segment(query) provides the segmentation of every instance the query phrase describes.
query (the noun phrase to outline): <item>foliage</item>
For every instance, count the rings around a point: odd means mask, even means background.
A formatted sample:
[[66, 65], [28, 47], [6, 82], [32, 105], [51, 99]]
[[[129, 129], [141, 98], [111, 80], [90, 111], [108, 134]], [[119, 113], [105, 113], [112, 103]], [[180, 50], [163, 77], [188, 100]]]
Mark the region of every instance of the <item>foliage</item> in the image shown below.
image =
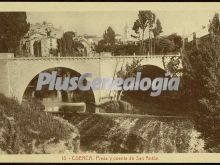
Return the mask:
[[75, 37], [75, 33], [71, 31], [69, 31], [64, 33], [62, 38], [58, 40], [58, 45], [59, 51], [62, 57], [63, 56], [82, 56], [82, 52], [80, 52], [80, 49], [84, 49], [84, 47], [82, 43], [73, 39]]
[[[52, 138], [56, 141], [68, 139], [72, 131], [70, 127], [66, 126], [58, 120], [55, 120], [53, 116], [43, 111], [41, 106], [37, 102], [33, 102], [33, 103], [26, 106], [19, 104], [16, 100], [7, 98], [0, 93], [0, 117], [2, 121], [4, 116], [14, 120], [15, 124], [15, 135], [10, 131], [6, 135], [4, 143], [0, 143], [0, 148], [12, 154], [23, 153], [33, 153], [32, 143], [34, 139], [39, 145]], [[8, 143], [8, 139], [12, 138], [13, 143]]]
[[[110, 116], [104, 115], [96, 115], [90, 116], [85, 114], [80, 116], [75, 117], [68, 116], [68, 120], [78, 127], [82, 133], [82, 145], [89, 149], [98, 153], [138, 153], [161, 153], [159, 152], [168, 153], [181, 153], [204, 152], [202, 148], [204, 142], [197, 136], [198, 134], [194, 129], [191, 121], [186, 119], [172, 119], [172, 120], [165, 118], [142, 118], [134, 116], [135, 117], [129, 117], [126, 115], [114, 115]], [[91, 122], [94, 125], [91, 128]]]
[[140, 30], [142, 31], [142, 38], [144, 38], [144, 33], [147, 27], [151, 29], [152, 28], [154, 23], [155, 23], [155, 17], [156, 17], [154, 13], [151, 13], [153, 12], [149, 10], [141, 11], [143, 10], [139, 11], [138, 15], [138, 19], [134, 22], [133, 29], [136, 33], [140, 33], [139, 29]]
[[132, 44], [128, 43], [130, 44], [115, 45], [114, 55], [131, 55], [138, 54], [139, 52], [139, 46], [135, 44]]
[[152, 29], [152, 30], [154, 37], [157, 37], [160, 33], [164, 32], [162, 30], [162, 26], [160, 21], [158, 18], [156, 21], [156, 25], [154, 29]]
[[113, 29], [109, 26], [107, 30], [104, 32], [103, 37], [104, 42], [108, 44], [109, 45], [114, 45], [115, 43], [115, 33]]
[[168, 36], [164, 37], [158, 37], [153, 39], [153, 41], [155, 44], [155, 52], [153, 53], [157, 54], [161, 54], [165, 55], [169, 53], [175, 53], [180, 52], [180, 50], [182, 47], [182, 40], [181, 36], [180, 36], [175, 33]]
[[220, 27], [219, 14], [217, 13], [216, 12], [212, 20], [212, 22], [210, 19], [209, 29], [208, 29], [210, 33], [216, 34], [214, 35], [220, 34]]
[[130, 63], [126, 63], [125, 68], [123, 68], [119, 71], [117, 72], [117, 76], [122, 78], [125, 79], [129, 77], [131, 77], [135, 76], [137, 72], [141, 71], [141, 61], [143, 60], [139, 59], [135, 59], [131, 62], [133, 63], [128, 64]]
[[182, 37], [177, 35], [175, 36], [174, 37], [173, 41], [175, 45], [178, 49], [182, 48], [183, 44]]
[[183, 68], [182, 70], [180, 63], [181, 65], [181, 59], [183, 58], [179, 57], [175, 57], [175, 56], [170, 58], [168, 62], [166, 64], [165, 57], [164, 55], [162, 58], [163, 65], [165, 70], [170, 72], [173, 76], [180, 76], [180, 73], [181, 75]]
[[142, 35], [141, 39], [141, 43], [140, 48], [142, 55], [145, 51], [144, 37], [146, 28], [150, 29], [149, 30], [149, 34], [151, 30], [152, 32], [153, 24], [154, 26], [156, 16], [155, 15], [152, 11], [148, 10], [142, 10], [140, 11], [139, 11], [138, 15], [138, 19], [134, 22], [133, 29], [136, 34], [140, 35], [140, 34]]
[[195, 121], [196, 125], [196, 129], [202, 133], [201, 136], [205, 141], [205, 149], [209, 152], [220, 152], [220, 145], [219, 141], [220, 137], [220, 126], [219, 128], [220, 109], [220, 53], [219, 18], [218, 14], [215, 14], [209, 28], [210, 35], [200, 38], [200, 42], [196, 44], [194, 43], [190, 43], [186, 45], [186, 49], [183, 56], [183, 74], [181, 82], [182, 82], [181, 88], [182, 100], [184, 101], [186, 108], [193, 112], [196, 116]]
[[105, 31], [103, 35], [103, 39], [99, 41], [97, 47], [96, 45], [96, 50], [98, 53], [103, 52], [114, 52], [115, 48], [115, 33], [113, 29], [109, 26], [106, 31]]
[[[133, 59], [132, 63], [128, 64], [130, 63], [126, 63], [125, 68], [122, 66], [121, 69], [122, 70], [120, 70], [116, 73], [117, 77], [119, 77], [123, 79], [124, 80], [129, 77], [133, 77], [137, 74], [136, 73], [141, 71], [141, 63], [142, 59]], [[123, 89], [122, 91], [118, 91], [120, 92], [118, 93], [116, 99], [119, 100], [121, 99], [121, 95], [123, 94]]]
[[220, 93], [217, 91], [220, 91], [220, 71], [219, 58], [220, 50], [219, 48], [220, 38], [216, 36], [215, 38], [210, 37], [207, 41], [204, 41], [196, 47], [192, 47], [190, 50], [186, 50], [186, 52], [183, 58], [183, 68], [184, 66], [183, 81], [184, 85], [183, 85], [185, 93], [183, 94], [187, 97], [197, 102], [202, 106], [205, 114], [210, 113], [220, 113]]
[[29, 29], [29, 23], [27, 23], [26, 18], [27, 20], [26, 13], [24, 12], [0, 12], [0, 20], [1, 24], [0, 29], [0, 52], [4, 53], [9, 52], [11, 52], [16, 53], [16, 52], [18, 49], [19, 43], [21, 39], [24, 35]]
[[114, 50], [114, 45], [110, 45], [106, 44], [107, 43], [103, 40], [101, 40], [98, 42], [98, 46], [97, 44], [95, 48], [96, 52], [100, 53], [101, 52], [113, 52]]

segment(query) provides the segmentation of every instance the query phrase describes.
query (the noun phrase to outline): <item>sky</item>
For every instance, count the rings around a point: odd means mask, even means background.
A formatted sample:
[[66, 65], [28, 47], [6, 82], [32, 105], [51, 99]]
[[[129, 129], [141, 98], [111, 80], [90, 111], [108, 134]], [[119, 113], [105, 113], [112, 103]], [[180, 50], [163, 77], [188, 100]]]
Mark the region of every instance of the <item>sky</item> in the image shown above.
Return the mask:
[[[31, 23], [41, 22], [45, 21], [53, 23], [55, 27], [61, 27], [65, 31], [73, 30], [78, 32], [78, 34], [86, 34], [102, 36], [103, 32], [107, 29], [108, 26], [111, 26], [117, 34], [123, 35], [125, 23], [131, 28], [132, 28], [134, 22], [137, 18], [138, 11], [76, 11], [74, 12], [27, 12], [27, 21]], [[202, 26], [207, 26], [210, 19], [212, 19], [216, 11], [187, 11], [189, 10], [183, 11], [165, 11], [163, 10], [159, 11], [155, 11], [151, 10], [156, 14], [156, 18], [160, 19], [163, 29], [162, 35], [168, 35], [174, 33], [181, 35], [189, 35], [194, 32], [199, 32], [202, 28]], [[207, 29], [204, 30], [207, 31]]]

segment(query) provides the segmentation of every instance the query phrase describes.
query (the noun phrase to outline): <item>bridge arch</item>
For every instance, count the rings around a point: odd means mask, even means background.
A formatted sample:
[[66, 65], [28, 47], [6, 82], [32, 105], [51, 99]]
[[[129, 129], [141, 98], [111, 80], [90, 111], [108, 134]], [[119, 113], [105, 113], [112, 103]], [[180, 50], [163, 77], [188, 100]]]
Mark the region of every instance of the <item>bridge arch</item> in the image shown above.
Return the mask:
[[[11, 59], [7, 61], [8, 69], [8, 73], [7, 73], [9, 78], [8, 85], [9, 95], [5, 92], [7, 96], [16, 98], [21, 104], [23, 96], [23, 95], [26, 89], [26, 88], [32, 79], [41, 72], [50, 68], [57, 68], [61, 67], [68, 68], [77, 72], [81, 75], [88, 72], [91, 73], [93, 77], [98, 77], [100, 73], [99, 72], [99, 59], [97, 58], [92, 59], [88, 59], [68, 58], [61, 58], [63, 59], [55, 58], [45, 58], [41, 59], [37, 58], [21, 58], [17, 59]], [[95, 103], [99, 102], [100, 95], [98, 91], [94, 91]]]
[[[141, 68], [139, 72], [141, 72], [141, 79], [148, 77], [152, 80], [158, 77], [165, 77], [165, 74], [166, 72], [162, 67], [154, 65], [146, 64], [145, 65], [141, 65]], [[126, 91], [125, 93], [125, 97], [128, 96], [126, 97], [133, 99], [131, 98], [141, 101], [139, 100], [151, 102], [152, 100], [156, 100], [161, 96], [162, 96], [164, 92], [159, 96], [155, 97], [150, 96], [150, 94], [152, 91], [152, 89], [150, 89], [146, 91], [136, 90], [138, 91]]]
[[[29, 86], [34, 87], [34, 90], [36, 90], [36, 86], [39, 73], [43, 72], [59, 71], [60, 70], [61, 72], [66, 71], [70, 72], [70, 77], [79, 77], [83, 74], [77, 71], [72, 69], [73, 68], [63, 67], [48, 67], [45, 69], [40, 68], [36, 70], [34, 74], [27, 74], [27, 76], [26, 80], [20, 88], [20, 94], [21, 94], [19, 98], [21, 99], [19, 100], [21, 103], [25, 96], [28, 96], [28, 88]], [[86, 92], [90, 98], [86, 98], [86, 100], [81, 100], [87, 102], [85, 101], [91, 101], [87, 103], [97, 103], [98, 97], [95, 92], [91, 89], [89, 91], [85, 91], [84, 94], [84, 96]], [[63, 97], [62, 100], [63, 102]], [[37, 71], [38, 73], [36, 73]], [[57, 76], [59, 76], [58, 74]], [[60, 76], [62, 76], [61, 74]], [[74, 92], [73, 90], [72, 92]], [[77, 92], [79, 92], [78, 90]], [[38, 93], [40, 93], [39, 91]]]
[[164, 76], [164, 75], [166, 71], [160, 66], [156, 65], [144, 64], [145, 65], [141, 65], [141, 69], [142, 75], [150, 77], [151, 76], [152, 76], [151, 78], [162, 76]]
[[[121, 69], [121, 66], [125, 66], [126, 63], [131, 63], [135, 59], [142, 59], [141, 65], [154, 65], [159, 67], [163, 69], [163, 59], [162, 61], [163, 56], [159, 55], [155, 56], [131, 56], [97, 57], [49, 57], [39, 58], [35, 57], [23, 58], [16, 58], [12, 57], [5, 59], [0, 59], [0, 66], [3, 73], [1, 76], [0, 85], [0, 92], [4, 94], [9, 97], [15, 97], [20, 103], [22, 100], [23, 94], [26, 88], [32, 79], [40, 72], [49, 68], [62, 67], [68, 68], [76, 71], [81, 74], [88, 73], [92, 73], [92, 77], [106, 77], [113, 78], [116, 72]], [[95, 103], [98, 104], [102, 102], [102, 98], [105, 98], [109, 96], [109, 91], [103, 91], [95, 90], [94, 93], [95, 99]], [[167, 61], [174, 55], [164, 57]]]

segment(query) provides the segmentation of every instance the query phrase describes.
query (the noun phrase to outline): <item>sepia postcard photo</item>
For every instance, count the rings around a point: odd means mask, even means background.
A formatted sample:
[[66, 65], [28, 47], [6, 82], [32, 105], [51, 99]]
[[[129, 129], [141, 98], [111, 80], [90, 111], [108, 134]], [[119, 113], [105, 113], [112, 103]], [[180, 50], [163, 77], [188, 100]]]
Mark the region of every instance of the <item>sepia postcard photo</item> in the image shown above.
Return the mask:
[[61, 3], [1, 2], [0, 7], [0, 162], [126, 162], [220, 162], [220, 19], [220, 3], [187, 3], [117, 2], [75, 3], [65, 2]]

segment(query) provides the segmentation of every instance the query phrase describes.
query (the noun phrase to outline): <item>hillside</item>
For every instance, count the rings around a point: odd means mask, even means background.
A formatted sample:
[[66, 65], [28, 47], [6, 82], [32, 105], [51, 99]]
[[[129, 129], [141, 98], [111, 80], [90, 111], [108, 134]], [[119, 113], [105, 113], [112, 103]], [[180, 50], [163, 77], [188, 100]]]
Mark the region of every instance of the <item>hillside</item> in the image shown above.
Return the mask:
[[37, 103], [33, 103], [28, 105], [21, 105], [16, 101], [12, 99], [7, 98], [0, 93], [0, 152], [7, 154], [21, 154], [44, 153], [75, 153], [79, 152], [80, 139], [78, 129], [61, 118], [55, 117], [43, 111], [41, 107]]

